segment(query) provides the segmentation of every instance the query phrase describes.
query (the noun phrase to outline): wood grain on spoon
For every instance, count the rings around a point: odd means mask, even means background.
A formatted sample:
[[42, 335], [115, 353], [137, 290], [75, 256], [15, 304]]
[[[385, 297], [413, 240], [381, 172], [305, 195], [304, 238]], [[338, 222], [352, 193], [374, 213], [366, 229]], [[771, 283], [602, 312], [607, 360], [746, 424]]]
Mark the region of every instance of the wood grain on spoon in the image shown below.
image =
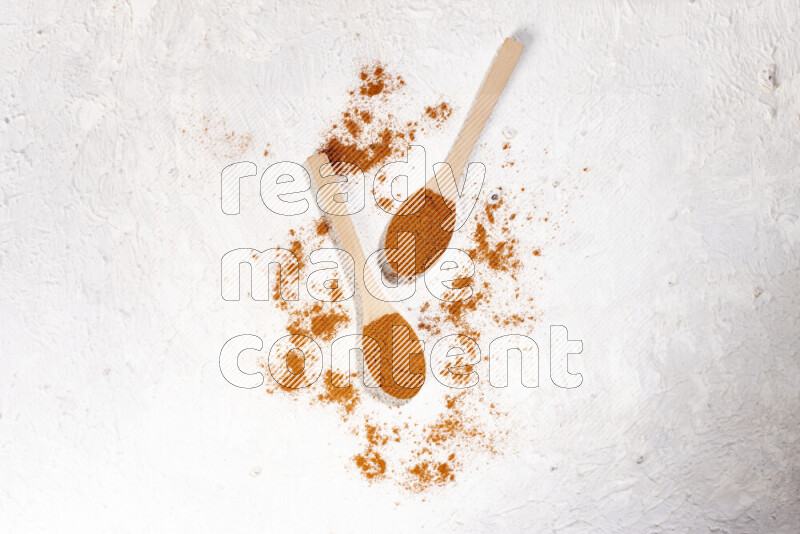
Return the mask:
[[333, 199], [341, 191], [338, 182], [341, 177], [336, 175], [325, 154], [319, 154], [308, 158], [307, 163], [317, 190], [317, 203], [324, 210], [341, 247], [351, 255], [355, 265], [354, 272], [356, 293], [361, 303], [361, 324], [365, 325], [362, 332], [367, 338], [362, 347], [364, 355], [364, 373], [369, 372], [379, 385], [389, 402], [408, 400], [417, 394], [425, 379], [425, 362], [421, 344], [409, 324], [390, 303], [381, 299], [380, 282], [374, 278], [372, 271], [364, 269], [366, 258], [351, 220], [344, 210], [344, 204]]
[[[471, 109], [467, 119], [446, 160], [452, 173], [452, 179], [448, 174], [448, 166], [442, 166], [437, 174], [427, 182], [425, 188], [412, 194], [399, 211], [391, 220], [386, 233], [385, 246], [387, 259], [398, 275], [408, 278], [422, 273], [440, 257], [452, 238], [458, 194], [456, 185], [465, 169], [469, 157], [523, 50], [522, 44], [508, 37], [501, 47]], [[396, 241], [401, 231], [415, 234], [415, 247], [404, 246]]]

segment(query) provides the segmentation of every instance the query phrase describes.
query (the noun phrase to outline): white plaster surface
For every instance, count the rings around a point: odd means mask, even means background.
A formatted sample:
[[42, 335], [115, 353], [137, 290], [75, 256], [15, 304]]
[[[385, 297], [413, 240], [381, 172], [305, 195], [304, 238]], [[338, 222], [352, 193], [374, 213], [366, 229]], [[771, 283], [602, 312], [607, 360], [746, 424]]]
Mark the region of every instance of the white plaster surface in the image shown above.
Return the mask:
[[[0, 3], [0, 444], [0, 531], [140, 532], [221, 531], [312, 532], [800, 532], [800, 100], [800, 7], [795, 1], [632, 1], [390, 2], [379, 8], [360, 1], [228, 2], [30, 2], [16, 0]], [[469, 466], [454, 485], [413, 496], [390, 484], [370, 485], [346, 466], [353, 444], [334, 417], [229, 385], [218, 372], [218, 351], [231, 336], [252, 332], [270, 341], [282, 333], [269, 303], [221, 301], [218, 260], [237, 246], [264, 248], [296, 222], [271, 218], [258, 197], [258, 183], [243, 184], [241, 216], [228, 217], [219, 210], [220, 170], [231, 162], [251, 160], [260, 170], [279, 160], [305, 161], [339, 112], [361, 61], [380, 59], [406, 79], [408, 107], [445, 99], [456, 108], [449, 125], [423, 140], [429, 157], [442, 160], [503, 37], [516, 33], [527, 49], [472, 158], [487, 164], [487, 185], [537, 190], [536, 209], [559, 216], [559, 228], [547, 233], [532, 224], [520, 246], [548, 241], [534, 277], [539, 323], [531, 334], [546, 351], [549, 324], [564, 324], [585, 349], [573, 362], [585, 379], [577, 390], [559, 390], [545, 378], [537, 390], [520, 391], [510, 410], [517, 427], [506, 455]], [[515, 172], [500, 171], [503, 130], [514, 130]], [[376, 240], [381, 228], [360, 217], [356, 224], [366, 237]], [[424, 411], [424, 398], [407, 409]]]

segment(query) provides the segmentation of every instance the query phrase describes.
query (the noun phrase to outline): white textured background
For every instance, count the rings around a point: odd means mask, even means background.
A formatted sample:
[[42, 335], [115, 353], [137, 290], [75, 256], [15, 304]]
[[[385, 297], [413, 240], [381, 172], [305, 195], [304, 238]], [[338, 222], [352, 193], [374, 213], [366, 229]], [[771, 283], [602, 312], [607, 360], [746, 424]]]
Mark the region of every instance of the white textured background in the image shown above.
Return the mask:
[[[449, 531], [800, 532], [800, 268], [800, 8], [795, 1], [689, 2], [522, 0], [496, 5], [480, 0], [447, 7], [404, 0], [376, 9], [364, 2], [8, 2], [0, 3], [0, 326], [0, 531], [206, 531], [232, 528], [267, 531]], [[288, 222], [271, 220], [257, 197], [257, 184], [243, 189], [242, 217], [229, 219], [219, 211], [219, 171], [228, 163], [250, 158], [262, 170], [277, 159], [305, 160], [340, 109], [360, 62], [379, 58], [407, 80], [411, 103], [448, 100], [456, 109], [448, 127], [424, 140], [430, 157], [442, 159], [503, 36], [518, 32], [528, 48], [472, 159], [487, 162], [487, 179], [551, 190], [537, 205], [557, 212], [565, 204], [558, 191], [570, 190], [569, 213], [540, 266], [547, 276], [537, 291], [542, 324], [566, 324], [585, 349], [575, 363], [584, 375], [582, 387], [566, 393], [546, 383], [513, 408], [520, 425], [514, 448], [491, 465], [473, 466], [452, 486], [421, 496], [405, 495], [392, 485], [369, 485], [343, 466], [353, 451], [331, 418], [230, 386], [220, 376], [217, 360], [223, 342], [240, 332], [276, 336], [282, 326], [269, 324], [272, 305], [252, 302], [223, 303], [219, 296], [219, 258], [230, 248], [271, 245], [270, 233]], [[500, 174], [497, 155], [503, 126], [516, 128], [517, 172]], [[770, 92], [758, 77], [774, 63], [777, 84]], [[546, 347], [546, 325], [532, 335]]]

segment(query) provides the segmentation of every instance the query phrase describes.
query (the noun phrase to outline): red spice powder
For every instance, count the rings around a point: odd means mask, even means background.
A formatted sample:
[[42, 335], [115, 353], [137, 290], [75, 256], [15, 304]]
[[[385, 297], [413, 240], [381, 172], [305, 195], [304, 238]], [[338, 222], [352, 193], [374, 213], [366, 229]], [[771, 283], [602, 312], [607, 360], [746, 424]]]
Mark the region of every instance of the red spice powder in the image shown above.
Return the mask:
[[316, 232], [317, 236], [326, 236], [331, 228], [328, 223], [325, 219], [321, 219], [316, 222]]
[[472, 379], [471, 374], [474, 370], [474, 364], [467, 364], [468, 361], [474, 361], [476, 356], [475, 347], [470, 346], [467, 350], [465, 355], [457, 357], [455, 361], [441, 370], [442, 373], [448, 372], [452, 380], [460, 386], [465, 386], [469, 384]]
[[[486, 427], [475, 416], [477, 407], [487, 404], [482, 395], [472, 388], [447, 396], [442, 410], [434, 421], [423, 426], [410, 421], [401, 426], [390, 427], [387, 423], [376, 423], [367, 418], [354, 429], [354, 433], [363, 439], [363, 449], [353, 457], [353, 463], [359, 473], [370, 483], [389, 478], [411, 493], [420, 493], [455, 482], [457, 473], [464, 466], [459, 457], [479, 451], [493, 455], [499, 455], [506, 431]], [[491, 404], [488, 412], [497, 421], [503, 414]]]
[[[494, 241], [486, 227], [495, 223], [496, 213], [503, 205], [504, 201], [501, 199], [498, 203], [486, 203], [484, 212], [487, 225], [477, 222], [473, 237], [476, 246], [467, 251], [474, 260], [482, 262], [495, 271], [504, 272], [510, 272], [514, 278], [515, 273], [520, 267], [520, 263], [516, 255], [515, 246], [518, 242], [515, 237], [504, 241]], [[503, 227], [504, 233], [508, 233], [508, 227]]]
[[336, 123], [329, 129], [318, 152], [324, 152], [333, 163], [335, 171], [344, 172], [341, 161], [356, 165], [364, 172], [372, 171], [392, 158], [398, 158], [404, 155], [408, 145], [416, 139], [419, 132], [424, 131], [426, 126], [439, 126], [445, 122], [452, 112], [451, 106], [444, 102], [426, 109], [420, 120], [402, 122], [394, 115], [385, 110], [389, 97], [398, 92], [406, 84], [402, 77], [391, 75], [381, 63], [364, 66], [359, 74], [360, 83], [356, 89], [350, 91], [350, 100]]
[[420, 492], [455, 481], [455, 472], [463, 467], [456, 457], [456, 450], [464, 451], [472, 447], [497, 454], [497, 447], [500, 436], [492, 434], [482, 428], [465, 408], [462, 401], [473, 390], [463, 390], [462, 392], [446, 397], [446, 409], [435, 422], [425, 427], [422, 442], [412, 455], [414, 460], [405, 472], [405, 488], [414, 492]]
[[[279, 288], [282, 283], [296, 284], [301, 273], [307, 264], [307, 251], [322, 247], [328, 234], [327, 222], [319, 218], [310, 225], [291, 230], [290, 235], [297, 237], [290, 242], [289, 249], [298, 260], [299, 268], [289, 267], [280, 270], [280, 275], [273, 285], [272, 292], [273, 300], [281, 310], [287, 314], [286, 323], [286, 331], [293, 336], [292, 340], [303, 340], [302, 335], [310, 338], [319, 344], [331, 343], [344, 328], [350, 325], [352, 321], [350, 304], [346, 302], [320, 302], [288, 301], [282, 299]], [[294, 384], [294, 378], [290, 375], [302, 375], [306, 363], [301, 351], [291, 351], [279, 358], [284, 358], [288, 374], [284, 378]], [[341, 300], [343, 296], [342, 291], [334, 279], [326, 288], [335, 301]], [[267, 385], [267, 392], [294, 389]], [[268, 369], [267, 362], [263, 362], [262, 367]], [[303, 380], [298, 379], [297, 384], [304, 384]], [[275, 384], [271, 379], [269, 384]]]
[[366, 479], [371, 480], [382, 478], [385, 476], [387, 468], [387, 463], [378, 452], [374, 450], [371, 450], [364, 453], [355, 455], [354, 458], [355, 463], [360, 470], [362, 474]]
[[[418, 339], [414, 331], [401, 315], [394, 313], [385, 315], [365, 326], [363, 330], [363, 335], [373, 339], [377, 344], [365, 344], [363, 348], [365, 365], [373, 377], [380, 377], [380, 389], [396, 399], [409, 399], [417, 394], [424, 381], [425, 373], [424, 352], [415, 352]], [[396, 326], [400, 327], [394, 334]]]
[[203, 115], [199, 120], [195, 119], [198, 123], [181, 129], [181, 134], [186, 136], [208, 155], [223, 159], [230, 159], [238, 157], [248, 152], [253, 144], [253, 135], [249, 133], [241, 133], [234, 130], [228, 125], [226, 119], [218, 119]]
[[515, 238], [505, 241], [492, 243], [487, 230], [484, 225], [479, 223], [476, 227], [474, 238], [476, 246], [467, 252], [473, 259], [488, 264], [491, 269], [498, 271], [508, 272], [521, 266], [516, 256], [514, 246], [517, 241]]
[[452, 107], [448, 104], [443, 102], [437, 106], [429, 106], [425, 108], [425, 115], [431, 119], [443, 122], [449, 118], [452, 113]]
[[447, 482], [451, 482], [455, 480], [455, 476], [453, 472], [455, 461], [455, 453], [451, 453], [446, 462], [439, 462], [439, 463], [424, 461], [416, 464], [407, 471], [413, 481], [408, 485], [415, 490], [420, 491], [434, 485], [442, 486]]
[[365, 435], [367, 442], [365, 450], [361, 453], [354, 456], [354, 461], [363, 476], [368, 480], [372, 481], [384, 477], [387, 471], [387, 462], [380, 453], [380, 448], [386, 445], [389, 441], [389, 437], [383, 434], [377, 425], [371, 424], [367, 421], [364, 425]]
[[305, 354], [299, 350], [296, 349], [291, 351], [286, 355], [286, 359], [287, 367], [290, 373], [295, 375], [299, 374], [303, 372], [305, 368]]
[[460, 324], [463, 320], [465, 315], [470, 312], [476, 311], [479, 303], [485, 299], [485, 292], [475, 292], [469, 299], [450, 302], [445, 301], [440, 303], [441, 309], [445, 311], [447, 320], [454, 325]]
[[[424, 188], [412, 195], [400, 211], [390, 221], [386, 234], [385, 246], [387, 259], [398, 275], [408, 278], [424, 272], [427, 265], [441, 257], [450, 242], [455, 221], [455, 213], [442, 196]], [[414, 248], [398, 247], [397, 238], [402, 231], [414, 234]], [[412, 252], [415, 256], [415, 261], [408, 261]], [[414, 209], [418, 210], [410, 214]]]
[[373, 69], [363, 68], [359, 76], [363, 83], [362, 83], [359, 89], [359, 94], [363, 96], [373, 97], [382, 93], [387, 89], [387, 85], [394, 81], [397, 85], [403, 85], [405, 82], [399, 77], [393, 80], [387, 73], [382, 65], [378, 64]]
[[358, 387], [352, 379], [357, 377], [357, 373], [352, 373], [350, 385], [342, 387], [337, 386], [345, 383], [346, 376], [340, 373], [335, 373], [328, 369], [323, 375], [322, 385], [324, 389], [316, 398], [323, 403], [336, 405], [340, 407], [346, 416], [351, 415], [360, 403], [360, 397], [358, 391]]
[[288, 327], [289, 333], [307, 335], [313, 339], [328, 342], [333, 340], [336, 333], [350, 323], [350, 317], [343, 310], [342, 306], [332, 303], [317, 302], [308, 307], [298, 310], [291, 314], [291, 321]]
[[302, 374], [306, 367], [312, 368], [319, 363], [317, 359], [318, 355], [315, 351], [312, 343], [300, 336], [292, 335], [289, 341], [285, 346], [286, 350], [282, 352], [277, 352], [271, 368], [267, 361], [262, 361], [261, 366], [268, 375], [266, 390], [269, 394], [279, 390], [290, 392], [311, 386], [313, 377]]

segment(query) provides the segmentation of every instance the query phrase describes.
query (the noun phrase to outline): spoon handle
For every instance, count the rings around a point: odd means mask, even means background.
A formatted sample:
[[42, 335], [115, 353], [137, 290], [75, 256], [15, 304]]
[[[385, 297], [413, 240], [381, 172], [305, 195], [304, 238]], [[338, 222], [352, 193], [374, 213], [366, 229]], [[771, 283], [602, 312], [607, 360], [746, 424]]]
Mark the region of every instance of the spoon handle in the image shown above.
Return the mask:
[[[523, 50], [523, 46], [512, 38], [506, 38], [490, 68], [462, 129], [446, 159], [452, 169], [454, 182], [458, 183], [477, 140], [512, 73]], [[452, 196], [443, 193], [446, 199]], [[433, 183], [437, 179], [432, 178]]]
[[[336, 235], [345, 251], [351, 255], [354, 261], [354, 273], [357, 292], [363, 296], [362, 288], [366, 288], [364, 277], [366, 259], [359, 239], [350, 217], [345, 214], [331, 214], [337, 204], [332, 198], [341, 191], [335, 180], [335, 176], [323, 177], [321, 173], [321, 168], [330, 162], [326, 154], [320, 153], [308, 158], [307, 162], [313, 180], [316, 185], [317, 204], [330, 216], [326, 218], [330, 221]], [[374, 291], [375, 284], [368, 272], [370, 289]]]

